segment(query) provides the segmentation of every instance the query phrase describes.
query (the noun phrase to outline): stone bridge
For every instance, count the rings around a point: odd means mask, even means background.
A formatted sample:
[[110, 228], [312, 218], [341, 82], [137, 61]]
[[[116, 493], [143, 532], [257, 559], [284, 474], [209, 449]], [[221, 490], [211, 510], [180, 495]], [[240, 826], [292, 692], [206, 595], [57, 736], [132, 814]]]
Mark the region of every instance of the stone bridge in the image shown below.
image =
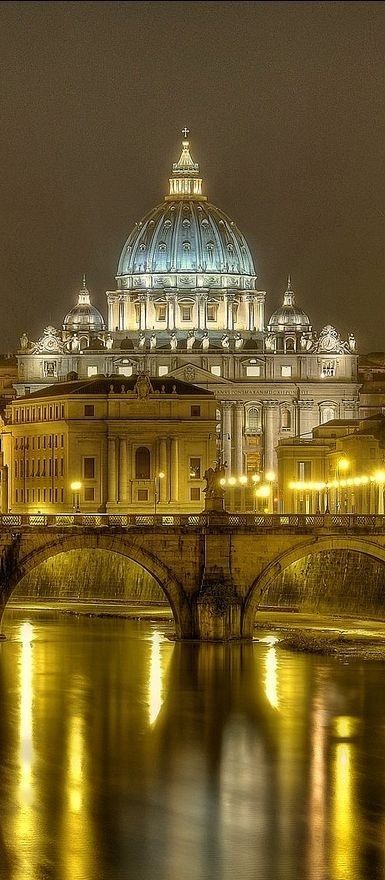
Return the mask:
[[256, 614], [261, 598], [277, 576], [293, 563], [323, 551], [354, 551], [385, 564], [385, 516], [372, 515], [296, 515], [220, 514], [207, 513], [199, 515], [34, 515], [0, 515], [0, 616], [19, 581], [42, 562], [63, 552], [85, 548], [106, 550], [124, 556], [142, 566], [158, 582], [170, 604], [174, 617], [177, 637], [184, 639], [212, 639], [251, 638]]

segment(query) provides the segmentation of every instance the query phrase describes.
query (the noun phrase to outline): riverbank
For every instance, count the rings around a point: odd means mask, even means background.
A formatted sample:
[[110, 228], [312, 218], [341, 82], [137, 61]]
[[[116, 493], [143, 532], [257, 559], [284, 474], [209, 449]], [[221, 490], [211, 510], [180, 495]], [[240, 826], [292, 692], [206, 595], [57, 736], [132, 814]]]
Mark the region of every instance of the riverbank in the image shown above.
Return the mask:
[[301, 613], [269, 611], [270, 612], [258, 612], [255, 627], [255, 639], [262, 632], [277, 633], [277, 646], [286, 649], [302, 653], [312, 653], [328, 655], [344, 658], [353, 658], [357, 657], [369, 660], [385, 660], [385, 620], [363, 619], [350, 617], [301, 614]]
[[159, 621], [169, 621], [173, 619], [171, 608], [164, 604], [151, 604], [129, 603], [114, 601], [106, 603], [94, 601], [62, 600], [48, 601], [37, 601], [13, 601], [8, 604], [6, 612], [21, 611], [35, 613], [59, 614], [68, 616], [104, 617], [118, 617], [130, 620], [153, 619]]

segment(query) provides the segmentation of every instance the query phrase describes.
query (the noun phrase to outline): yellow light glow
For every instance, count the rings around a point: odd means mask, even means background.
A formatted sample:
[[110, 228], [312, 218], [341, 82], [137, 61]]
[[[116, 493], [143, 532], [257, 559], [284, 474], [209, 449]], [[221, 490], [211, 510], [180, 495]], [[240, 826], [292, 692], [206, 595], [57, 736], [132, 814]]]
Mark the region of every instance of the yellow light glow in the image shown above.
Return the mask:
[[236, 479], [235, 477], [231, 477], [228, 479], [228, 483], [231, 487], [232, 486], [236, 485]]
[[247, 476], [244, 475], [239, 478], [239, 483], [243, 485], [246, 485], [248, 481], [248, 480]]
[[272, 471], [267, 471], [265, 475], [265, 479], [269, 482], [272, 482], [276, 480], [276, 476], [275, 472], [271, 470]]
[[267, 498], [270, 494], [270, 489], [267, 485], [262, 485], [261, 487], [256, 490], [256, 496], [262, 498]]
[[225, 478], [221, 478], [219, 481], [219, 482], [221, 486], [225, 486], [226, 484], [226, 480]]
[[75, 481], [71, 483], [71, 490], [74, 492], [80, 491], [82, 485], [81, 482], [77, 481]]
[[68, 787], [68, 795], [69, 807], [72, 812], [79, 812], [82, 805], [82, 778], [84, 751], [84, 722], [82, 716], [74, 715], [70, 720], [68, 751], [68, 777], [67, 781]]
[[385, 471], [383, 470], [379, 470], [375, 472], [374, 477], [375, 481], [379, 483], [384, 483], [385, 481]]
[[345, 457], [343, 457], [338, 460], [337, 466], [338, 464], [338, 470], [340, 471], [344, 471], [348, 470], [350, 466], [350, 461]]
[[165, 477], [165, 473], [161, 471], [158, 475], [159, 479], [163, 479]]
[[161, 658], [160, 646], [162, 639], [160, 632], [153, 632], [151, 639], [151, 653], [149, 683], [149, 722], [151, 726], [156, 721], [163, 703], [162, 689]]
[[277, 684], [277, 667], [278, 669], [277, 652], [275, 646], [271, 644], [271, 647], [267, 650], [265, 658], [265, 690], [266, 696], [272, 708], [279, 710], [279, 702]]
[[30, 622], [23, 622], [20, 632], [22, 645], [21, 658], [21, 693], [20, 716], [20, 791], [22, 799], [24, 805], [30, 802], [32, 793], [31, 788], [31, 770], [33, 750], [32, 737], [32, 650], [33, 627]]
[[259, 474], [253, 474], [252, 476], [252, 480], [255, 484], [256, 483], [260, 482], [261, 478]]
[[331, 819], [331, 860], [332, 876], [344, 880], [350, 880], [355, 875], [357, 862], [357, 841], [360, 840], [357, 825], [357, 800], [355, 792], [354, 751], [354, 744], [346, 742], [340, 742], [336, 744], [332, 764], [332, 789], [333, 793]]
[[355, 735], [357, 731], [358, 723], [358, 718], [351, 716], [338, 716], [333, 719], [333, 731], [336, 737], [343, 739], [348, 739]]

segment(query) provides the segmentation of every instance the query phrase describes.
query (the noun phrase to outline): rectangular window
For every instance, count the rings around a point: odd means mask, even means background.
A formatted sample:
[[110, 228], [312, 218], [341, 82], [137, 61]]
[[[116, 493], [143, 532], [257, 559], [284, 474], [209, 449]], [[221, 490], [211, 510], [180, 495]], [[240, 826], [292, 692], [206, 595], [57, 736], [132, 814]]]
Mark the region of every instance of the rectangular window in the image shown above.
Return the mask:
[[191, 321], [192, 317], [192, 307], [190, 306], [181, 306], [181, 320], [184, 321]]
[[95, 500], [95, 489], [92, 487], [85, 487], [84, 492], [84, 499], [86, 502], [90, 502]]
[[336, 365], [335, 361], [323, 361], [322, 363], [321, 376], [322, 378], [329, 377], [334, 377], [336, 374]]
[[194, 417], [200, 417], [201, 413], [201, 409], [199, 405], [192, 405], [191, 408], [191, 416]]
[[201, 459], [197, 457], [191, 457], [189, 461], [189, 475], [190, 479], [201, 479]]
[[64, 476], [64, 460], [62, 457], [60, 460], [60, 476]]
[[84, 479], [95, 479], [95, 457], [85, 457], [83, 460], [83, 475]]
[[193, 501], [200, 501], [201, 493], [201, 491], [199, 487], [191, 487], [190, 490], [190, 500]]
[[148, 489], [138, 489], [138, 501], [148, 501]]
[[297, 479], [301, 482], [306, 482], [311, 480], [311, 465], [312, 465], [311, 461], [297, 461]]
[[217, 304], [208, 304], [207, 307], [207, 321], [212, 322], [213, 320], [213, 322], [217, 321], [217, 316], [218, 308]]
[[55, 488], [54, 493], [54, 499], [57, 504], [58, 498], [58, 490], [59, 489]]
[[91, 365], [87, 367], [87, 376], [90, 377], [97, 375], [98, 371], [98, 370], [97, 366], [93, 365]]
[[217, 376], [221, 376], [221, 367], [218, 365], [213, 365], [215, 366], [211, 366], [210, 370], [212, 374]]
[[133, 372], [133, 368], [132, 365], [122, 365], [118, 366], [118, 374], [127, 377], [132, 376]]
[[164, 365], [159, 365], [158, 370], [158, 374], [159, 376], [163, 376], [167, 374], [169, 371], [169, 370], [168, 366]]
[[252, 377], [259, 377], [261, 374], [261, 367], [258, 365], [248, 365], [246, 368], [246, 375]]
[[292, 367], [289, 365], [285, 365], [281, 366], [281, 376], [284, 377], [291, 377], [292, 373]]
[[84, 406], [84, 416], [88, 417], [96, 415], [95, 414], [95, 410], [94, 405], [89, 405], [89, 404]]
[[155, 308], [156, 317], [156, 321], [161, 322], [165, 322], [166, 320], [166, 305], [156, 305]]
[[61, 502], [64, 503], [64, 490], [62, 487], [61, 492]]
[[57, 362], [55, 361], [44, 361], [43, 364], [43, 368], [44, 376], [48, 378], [52, 378], [57, 377]]

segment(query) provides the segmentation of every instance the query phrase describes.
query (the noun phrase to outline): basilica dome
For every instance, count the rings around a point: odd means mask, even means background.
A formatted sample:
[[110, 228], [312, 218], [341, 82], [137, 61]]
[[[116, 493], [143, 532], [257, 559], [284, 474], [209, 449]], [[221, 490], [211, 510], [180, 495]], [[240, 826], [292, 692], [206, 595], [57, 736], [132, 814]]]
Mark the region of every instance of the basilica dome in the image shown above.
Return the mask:
[[99, 332], [105, 330], [106, 326], [102, 315], [97, 308], [91, 304], [89, 291], [86, 286], [86, 280], [84, 275], [83, 277], [82, 287], [78, 296], [78, 303], [65, 317], [63, 323], [63, 330], [67, 332]]
[[291, 287], [290, 277], [288, 278], [288, 284], [281, 307], [276, 310], [272, 315], [268, 323], [268, 330], [275, 332], [290, 331], [306, 332], [311, 330], [311, 324], [308, 315], [296, 305], [294, 293]]
[[233, 220], [215, 206], [209, 203], [202, 193], [202, 181], [199, 177], [199, 165], [192, 161], [186, 129], [179, 161], [173, 165], [170, 190], [163, 203], [148, 212], [142, 220], [136, 224], [123, 248], [118, 266], [117, 281], [121, 287], [138, 287], [138, 276], [142, 278], [146, 286], [178, 286], [178, 276], [189, 276], [194, 286], [217, 285], [223, 287], [255, 288], [255, 268], [247, 242]]

